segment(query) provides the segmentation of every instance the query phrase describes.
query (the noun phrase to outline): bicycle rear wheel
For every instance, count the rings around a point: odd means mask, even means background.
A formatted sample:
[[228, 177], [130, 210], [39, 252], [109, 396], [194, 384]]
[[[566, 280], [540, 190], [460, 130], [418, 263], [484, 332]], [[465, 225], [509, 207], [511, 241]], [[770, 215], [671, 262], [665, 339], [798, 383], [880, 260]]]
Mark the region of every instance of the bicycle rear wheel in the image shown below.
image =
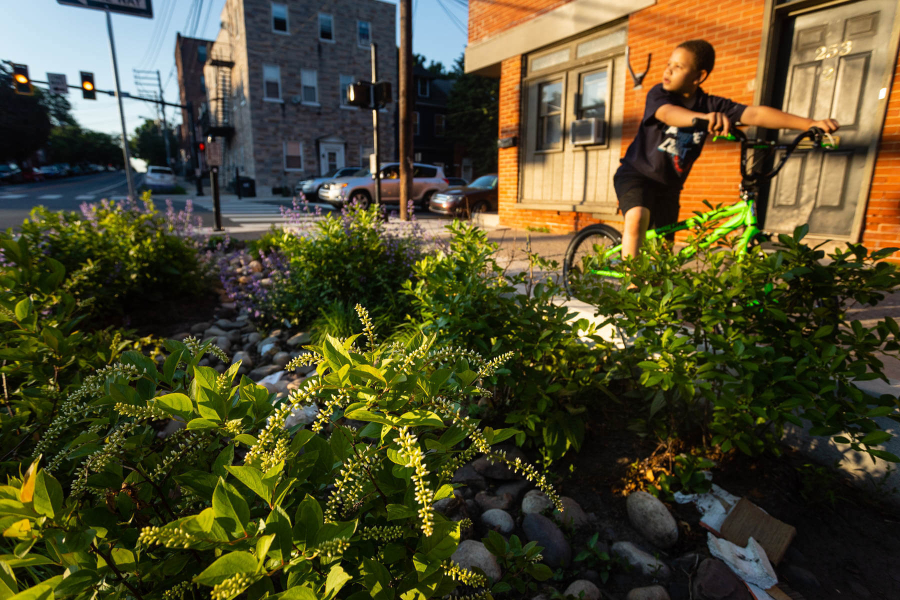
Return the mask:
[[595, 224], [584, 228], [577, 232], [568, 246], [563, 263], [563, 282], [568, 293], [572, 295], [572, 283], [584, 278], [584, 258], [591, 256], [597, 256], [605, 251], [622, 243], [622, 238], [620, 233], [612, 227], [601, 224]]

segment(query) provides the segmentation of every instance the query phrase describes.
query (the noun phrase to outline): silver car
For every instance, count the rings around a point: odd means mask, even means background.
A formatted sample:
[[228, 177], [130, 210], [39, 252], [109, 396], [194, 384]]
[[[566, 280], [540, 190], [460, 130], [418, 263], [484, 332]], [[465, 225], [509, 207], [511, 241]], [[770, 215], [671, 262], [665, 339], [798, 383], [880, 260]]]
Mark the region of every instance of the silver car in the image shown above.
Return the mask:
[[[323, 184], [319, 190], [319, 199], [337, 208], [353, 202], [362, 207], [368, 207], [375, 197], [375, 180], [370, 174], [362, 177], [343, 177]], [[419, 207], [427, 206], [432, 196], [448, 187], [448, 181], [441, 167], [415, 163], [413, 171], [412, 201]], [[381, 199], [384, 204], [399, 204], [400, 192], [399, 163], [388, 163], [383, 165], [379, 174], [381, 182]]]
[[334, 179], [339, 178], [352, 176], [361, 177], [369, 174], [369, 170], [362, 167], [344, 167], [342, 168], [332, 169], [322, 176], [316, 177], [309, 177], [298, 182], [295, 189], [295, 193], [309, 201], [317, 201], [320, 187], [325, 183]]

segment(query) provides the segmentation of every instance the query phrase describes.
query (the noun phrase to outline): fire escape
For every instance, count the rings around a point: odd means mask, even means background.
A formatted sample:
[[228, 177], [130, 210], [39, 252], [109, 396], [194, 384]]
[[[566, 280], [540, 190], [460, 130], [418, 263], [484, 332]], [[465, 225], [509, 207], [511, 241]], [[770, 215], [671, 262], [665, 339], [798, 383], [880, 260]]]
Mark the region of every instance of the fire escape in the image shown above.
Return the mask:
[[208, 92], [208, 102], [202, 106], [200, 114], [200, 125], [204, 136], [219, 137], [230, 139], [234, 133], [231, 76], [234, 63], [229, 45], [218, 43], [211, 48], [206, 64], [213, 70], [206, 70], [206, 74], [212, 80], [207, 82]]

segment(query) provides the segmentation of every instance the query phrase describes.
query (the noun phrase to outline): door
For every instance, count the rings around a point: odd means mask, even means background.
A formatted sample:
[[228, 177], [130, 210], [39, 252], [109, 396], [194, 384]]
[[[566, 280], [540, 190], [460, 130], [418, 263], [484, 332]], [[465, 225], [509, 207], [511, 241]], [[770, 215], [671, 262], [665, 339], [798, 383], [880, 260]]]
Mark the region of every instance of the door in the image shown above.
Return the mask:
[[[790, 56], [784, 86], [783, 110], [813, 119], [834, 118], [840, 123], [838, 150], [826, 152], [799, 150], [793, 154], [771, 186], [766, 217], [766, 229], [777, 232], [791, 233], [798, 226], [808, 222], [811, 236], [848, 239], [852, 234], [862, 188], [869, 188], [864, 172], [867, 157], [880, 133], [876, 108], [883, 76], [894, 58], [888, 51], [897, 0], [865, 0], [801, 15], [795, 18]], [[781, 130], [778, 141], [788, 141], [799, 132]]]
[[394, 165], [383, 167], [381, 171], [381, 193], [383, 201], [388, 202], [399, 202], [399, 166]]
[[324, 175], [329, 172], [345, 166], [344, 149], [343, 144], [335, 143], [328, 143], [322, 142], [320, 145], [320, 174]]

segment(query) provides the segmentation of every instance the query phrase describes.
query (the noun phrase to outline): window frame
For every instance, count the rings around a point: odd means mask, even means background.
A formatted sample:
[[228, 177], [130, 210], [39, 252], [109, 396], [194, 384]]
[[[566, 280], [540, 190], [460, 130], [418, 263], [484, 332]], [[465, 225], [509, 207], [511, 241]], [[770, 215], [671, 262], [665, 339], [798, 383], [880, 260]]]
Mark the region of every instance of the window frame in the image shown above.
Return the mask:
[[[302, 105], [319, 107], [321, 106], [319, 98], [318, 77], [317, 69], [300, 69], [301, 88], [300, 93]], [[306, 101], [304, 93], [306, 87], [314, 87], [316, 97], [315, 101]], [[312, 73], [315, 79], [315, 86], [307, 86], [304, 82], [304, 73]]]
[[[564, 150], [565, 141], [566, 135], [564, 130], [566, 109], [567, 77], [563, 74], [542, 81], [536, 82], [537, 88], [537, 105], [535, 108], [535, 116], [537, 120], [535, 132], [536, 135], [534, 151], [537, 153], [546, 152], [559, 152]], [[547, 85], [561, 84], [560, 104], [559, 111], [549, 115], [541, 115], [542, 95], [542, 89]], [[549, 117], [558, 117], [560, 125], [560, 139], [559, 143], [553, 146], [543, 146], [544, 131], [543, 120]]]
[[[418, 78], [417, 83], [417, 97], [422, 98], [430, 98], [430, 80], [426, 78]], [[425, 84], [425, 94], [421, 94], [421, 85], [424, 80]]]
[[596, 144], [585, 144], [578, 147], [603, 148], [610, 145], [610, 123], [612, 108], [612, 82], [614, 74], [614, 60], [603, 60], [596, 64], [577, 70], [571, 71], [571, 74], [577, 77], [576, 99], [573, 108], [573, 115], [576, 120], [585, 119], [583, 102], [584, 96], [584, 81], [587, 76], [602, 72], [606, 72], [606, 92], [604, 100], [603, 115], [599, 118], [603, 119], [604, 129], [603, 141]]
[[[201, 64], [205, 64], [208, 60], [209, 56], [209, 49], [206, 43], [197, 45], [197, 59]], [[202, 53], [202, 59], [200, 58]]]
[[[335, 24], [334, 18], [333, 14], [320, 12], [317, 17], [318, 35], [318, 39], [320, 42], [331, 43], [333, 44], [336, 43]], [[327, 39], [322, 37], [322, 17], [327, 17], [331, 23], [331, 31], [332, 39]]]
[[[267, 102], [283, 103], [283, 88], [280, 73], [280, 65], [276, 65], [263, 63], [262, 67], [263, 77], [263, 100]], [[267, 82], [271, 80], [266, 80], [266, 67], [277, 69], [277, 73], [278, 97], [271, 97], [267, 95]]]
[[[289, 8], [287, 3], [274, 2], [270, 2], [271, 7], [270, 10], [270, 24], [272, 33], [283, 35], [290, 35], [290, 29]], [[278, 6], [283, 7], [285, 12], [285, 31], [280, 31], [275, 28], [275, 7]]]
[[413, 131], [414, 136], [421, 135], [420, 130], [420, 114], [417, 110], [412, 113], [414, 114]]
[[[357, 20], [357, 45], [361, 48], [370, 49], [373, 37], [372, 32], [372, 25], [371, 21]], [[365, 44], [360, 42], [360, 26], [364, 23], [368, 25], [368, 32], [369, 42]]]
[[339, 105], [341, 109], [352, 110], [357, 110], [360, 108], [345, 103], [349, 100], [346, 96], [346, 87], [343, 82], [343, 78], [349, 78], [351, 84], [355, 82], [356, 78], [354, 76], [350, 75], [339, 74]]
[[[283, 170], [286, 172], [300, 172], [304, 171], [305, 161], [303, 153], [304, 153], [304, 146], [302, 141], [295, 142], [283, 141]], [[291, 155], [294, 156], [299, 156], [300, 160], [300, 168], [292, 167], [288, 167], [287, 162], [288, 155], [287, 150], [290, 143], [299, 144], [299, 155]]]
[[[434, 116], [434, 137], [446, 137], [446, 124], [447, 122], [446, 115], [437, 112]], [[438, 126], [438, 121], [440, 118], [440, 129]]]

